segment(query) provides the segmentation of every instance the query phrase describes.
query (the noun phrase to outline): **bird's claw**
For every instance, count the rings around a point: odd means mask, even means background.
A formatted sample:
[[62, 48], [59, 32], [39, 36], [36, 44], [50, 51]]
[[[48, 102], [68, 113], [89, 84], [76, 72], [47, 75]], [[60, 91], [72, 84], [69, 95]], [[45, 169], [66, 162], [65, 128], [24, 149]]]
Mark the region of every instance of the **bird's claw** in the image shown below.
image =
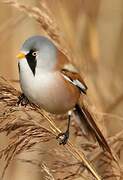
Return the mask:
[[67, 142], [69, 138], [69, 132], [67, 131], [63, 133], [59, 133], [57, 137], [55, 138], [59, 140], [59, 145], [65, 145]]
[[26, 108], [27, 104], [29, 104], [29, 101], [26, 96], [22, 93], [18, 98], [17, 105], [25, 106]]

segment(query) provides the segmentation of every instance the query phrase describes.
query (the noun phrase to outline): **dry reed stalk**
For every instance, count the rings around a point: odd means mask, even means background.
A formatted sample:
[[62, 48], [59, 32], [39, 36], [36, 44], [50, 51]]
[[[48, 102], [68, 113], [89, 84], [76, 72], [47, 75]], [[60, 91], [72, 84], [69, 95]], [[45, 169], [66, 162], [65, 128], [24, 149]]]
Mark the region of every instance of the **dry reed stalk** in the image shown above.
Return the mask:
[[[41, 5], [40, 9], [36, 7], [30, 7], [26, 5], [19, 4], [16, 0], [9, 0], [7, 1], [3, 1], [15, 7], [20, 10], [24, 11], [26, 13], [30, 16], [34, 18], [41, 26], [41, 27], [45, 32], [55, 43], [60, 50], [71, 60], [71, 55], [67, 52], [69, 52], [66, 48], [66, 46], [64, 46], [62, 34], [60, 32], [51, 14], [49, 15], [50, 12], [45, 4], [46, 3], [42, 4]], [[88, 167], [94, 176], [98, 179], [100, 179], [100, 178], [95, 171], [93, 167], [92, 168], [89, 162], [88, 162], [83, 153], [81, 153], [76, 149], [74, 145], [73, 145], [69, 142], [67, 146], [66, 147], [72, 154], [75, 158], [81, 162], [84, 161], [85, 163]], [[50, 133], [53, 134], [57, 135], [60, 131], [57, 127], [53, 122], [50, 116], [50, 119], [49, 116], [43, 112], [36, 108], [36, 111], [42, 115], [51, 125], [51, 129]], [[25, 147], [25, 143], [21, 148], [26, 148], [28, 149], [30, 147]], [[15, 152], [14, 150], [15, 155], [17, 152], [18, 154], [18, 150], [15, 154]], [[29, 140], [30, 142], [30, 139]]]
[[[11, 120], [5, 124], [5, 119], [7, 118], [3, 116], [0, 123], [1, 123], [0, 133], [5, 132], [9, 135], [13, 134], [13, 132], [17, 132], [10, 138], [12, 138], [12, 142], [8, 145], [8, 147], [3, 150], [2, 149], [1, 155], [4, 151], [4, 155], [7, 162], [3, 172], [3, 175], [1, 176], [4, 176], [6, 168], [7, 168], [10, 162], [11, 161], [12, 161], [14, 157], [23, 151], [29, 149], [37, 143], [42, 142], [42, 141], [45, 142], [51, 139], [55, 133], [56, 136], [61, 132], [59, 128], [57, 127], [53, 121], [53, 119], [47, 115], [47, 113], [41, 110], [37, 107], [34, 104], [33, 107], [34, 108], [36, 109], [34, 110], [47, 120], [50, 124], [50, 126], [51, 130], [45, 129], [38, 123], [38, 124], [34, 121], [30, 122], [30, 120], [25, 121], [24, 119], [20, 119], [22, 120], [20, 122], [17, 118], [16, 120], [16, 116]], [[84, 163], [85, 165], [92, 174], [93, 175], [95, 176], [97, 180], [100, 180], [100, 178], [96, 172], [94, 168], [90, 163], [82, 152], [80, 153], [70, 141], [69, 141], [67, 145], [65, 147], [72, 155], [73, 157], [83, 164]], [[11, 95], [16, 95], [18, 94], [14, 88], [5, 85], [2, 84], [2, 83], [0, 83], [1, 95], [0, 99], [3, 100], [3, 104], [5, 101], [9, 107], [10, 106], [9, 102], [11, 103], [13, 99], [9, 99]], [[13, 112], [17, 110], [11, 110], [9, 113]], [[8, 119], [8, 115], [6, 115], [7, 117]], [[17, 138], [20, 137], [19, 139]]]
[[[6, 83], [5, 85], [5, 80], [3, 80], [3, 83], [0, 83], [0, 97], [1, 103], [6, 103], [9, 108], [7, 112], [0, 118], [1, 120], [1, 125], [0, 132], [6, 132], [8, 136], [9, 135], [13, 134], [15, 131], [15, 134], [11, 136], [12, 140], [8, 147], [4, 149], [1, 153], [5, 152], [4, 153], [5, 158], [7, 161], [3, 174], [4, 176], [5, 171], [9, 164], [15, 156], [25, 150], [29, 149], [37, 143], [38, 143], [42, 141], [44, 142], [49, 140], [52, 139], [52, 135], [56, 135], [60, 132], [61, 132], [54, 123], [52, 118], [47, 115], [47, 114], [36, 107], [32, 109], [39, 113], [49, 122], [51, 126], [51, 130], [44, 128], [43, 128], [41, 124], [33, 120], [31, 121], [27, 119], [19, 119], [22, 121], [19, 121], [18, 117], [17, 119], [13, 116], [13, 112], [16, 112], [16, 109], [12, 108], [15, 104], [16, 97], [19, 93], [16, 91], [10, 86]], [[77, 150], [73, 144], [69, 142], [67, 146], [64, 147], [80, 162], [83, 162], [83, 160], [88, 167], [93, 173], [93, 169], [88, 162], [84, 155]], [[93, 160], [100, 156], [99, 150], [97, 147], [97, 154], [94, 151], [92, 156], [92, 153], [91, 156], [95, 157]], [[122, 132], [116, 137], [120, 138], [121, 135], [122, 137]], [[8, 120], [5, 125], [5, 120], [9, 119], [9, 123]], [[20, 135], [21, 138], [19, 140], [17, 139]], [[11, 114], [12, 118], [11, 120], [10, 116]], [[38, 138], [38, 140], [35, 139]], [[98, 155], [99, 156], [94, 156], [97, 155]]]
[[[37, 8], [38, 7], [33, 7], [33, 8], [20, 4], [15, 0], [6, 0], [8, 1], [4, 1], [4, 2], [9, 4], [19, 9], [24, 11], [30, 16], [36, 19], [36, 21], [40, 23], [41, 26], [52, 40], [53, 40], [60, 50], [62, 50], [66, 55], [65, 50], [67, 48], [63, 48], [63, 44], [61, 44], [61, 34], [51, 16], [49, 16], [48, 11], [49, 13], [48, 9], [46, 12], [47, 7], [41, 6], [41, 9]], [[93, 167], [92, 167], [88, 161], [85, 157], [84, 154], [80, 154], [76, 148], [74, 150], [74, 146], [73, 145], [69, 143], [69, 145], [73, 151], [74, 152], [73, 155], [78, 159], [79, 157], [79, 160], [84, 162], [85, 163], [87, 167], [94, 176], [99, 180], [100, 180], [100, 178], [97, 174]], [[52, 123], [52, 121], [43, 113], [42, 115], [48, 120], [54, 129], [57, 133], [61, 131]], [[42, 12], [41, 10], [42, 8]]]
[[70, 60], [71, 60], [71, 56], [66, 46], [67, 46], [67, 43], [65, 41], [63, 36], [55, 22], [55, 21], [52, 14], [49, 14], [49, 10], [46, 5], [45, 3], [40, 3], [40, 8], [36, 7], [33, 7], [26, 5], [18, 3], [16, 0], [3, 0], [3, 2], [8, 4], [18, 9], [18, 10], [23, 11], [30, 17], [34, 18], [40, 25], [45, 34], [47, 34], [47, 35], [56, 45], [68, 58]]
[[[95, 169], [90, 163], [87, 159], [83, 152], [79, 152], [79, 150], [74, 146], [76, 145], [73, 145], [68, 139], [68, 142], [66, 146], [65, 147], [78, 161], [84, 163], [88, 169], [92, 174], [93, 175], [99, 180], [100, 180], [100, 178], [97, 173]], [[60, 129], [58, 128], [57, 127], [53, 121], [52, 122], [51, 117], [49, 118], [45, 113], [45, 111], [43, 114], [39, 108], [38, 111], [44, 118], [45, 116], [45, 119], [47, 119], [51, 126], [51, 128], [55, 133], [56, 137], [59, 133], [61, 133]]]

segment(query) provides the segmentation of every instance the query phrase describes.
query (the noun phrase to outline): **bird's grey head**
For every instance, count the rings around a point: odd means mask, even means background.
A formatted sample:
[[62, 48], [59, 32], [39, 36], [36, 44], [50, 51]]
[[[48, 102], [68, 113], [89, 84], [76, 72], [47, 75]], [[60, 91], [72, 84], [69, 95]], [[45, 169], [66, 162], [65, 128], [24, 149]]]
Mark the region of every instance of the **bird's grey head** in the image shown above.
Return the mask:
[[43, 36], [32, 36], [26, 40], [22, 46], [21, 51], [22, 52], [24, 53], [29, 66], [31, 69], [34, 75], [35, 75], [36, 71], [48, 71], [53, 69], [54, 65], [56, 62], [56, 52], [57, 50], [54, 44], [47, 38]]

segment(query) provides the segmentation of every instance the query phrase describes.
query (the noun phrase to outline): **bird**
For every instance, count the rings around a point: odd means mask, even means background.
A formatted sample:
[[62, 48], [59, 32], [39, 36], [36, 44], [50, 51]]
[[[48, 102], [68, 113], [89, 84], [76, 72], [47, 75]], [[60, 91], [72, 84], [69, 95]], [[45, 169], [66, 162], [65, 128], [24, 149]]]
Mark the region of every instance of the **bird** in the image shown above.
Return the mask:
[[99, 144], [103, 149], [105, 151], [109, 152], [113, 157], [111, 149], [101, 131], [97, 125], [93, 117], [87, 108], [84, 104], [80, 107], [79, 100], [81, 95], [82, 99], [86, 96], [87, 92], [87, 86], [81, 76], [77, 68], [73, 64], [69, 62], [68, 58], [62, 53], [50, 39], [44, 36], [40, 35], [37, 35], [27, 38], [20, 49], [18, 56], [17, 54], [19, 72], [19, 76], [20, 84], [22, 91], [22, 93], [19, 98], [18, 104], [25, 102], [27, 103], [28, 101], [33, 103], [44, 109], [46, 111], [53, 114], [63, 114], [68, 113], [68, 122], [67, 127], [65, 132], [61, 133], [57, 136], [57, 139], [60, 139], [59, 144], [65, 145], [69, 138], [70, 124], [72, 113], [79, 117], [80, 121], [83, 125], [85, 130], [91, 134], [93, 138], [97, 140]]

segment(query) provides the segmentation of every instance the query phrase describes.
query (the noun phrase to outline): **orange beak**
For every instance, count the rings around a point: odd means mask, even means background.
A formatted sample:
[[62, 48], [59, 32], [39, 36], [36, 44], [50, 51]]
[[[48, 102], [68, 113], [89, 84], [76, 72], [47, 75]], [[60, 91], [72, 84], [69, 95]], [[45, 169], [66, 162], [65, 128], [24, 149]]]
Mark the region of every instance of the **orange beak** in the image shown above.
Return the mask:
[[21, 59], [25, 58], [25, 54], [21, 52], [16, 56], [16, 57], [21, 60]]

